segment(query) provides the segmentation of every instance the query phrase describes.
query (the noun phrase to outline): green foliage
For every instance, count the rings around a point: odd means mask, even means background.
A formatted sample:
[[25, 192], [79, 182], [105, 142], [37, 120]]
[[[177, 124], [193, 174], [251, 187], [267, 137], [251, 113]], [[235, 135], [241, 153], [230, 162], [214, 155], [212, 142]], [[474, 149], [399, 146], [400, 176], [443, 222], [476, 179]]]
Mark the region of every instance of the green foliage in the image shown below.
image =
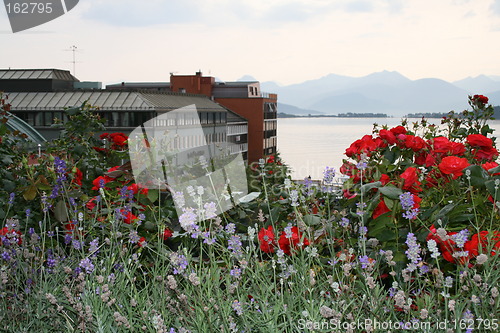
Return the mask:
[[[342, 170], [350, 179], [327, 177], [321, 182], [290, 180], [287, 166], [276, 155], [248, 168], [249, 190], [257, 192], [256, 199], [239, 205], [219, 216], [190, 221], [190, 215], [177, 216], [171, 193], [162, 189], [146, 189], [135, 183], [126, 159], [127, 149], [123, 140], [106, 145], [93, 134], [102, 129], [94, 108], [87, 105], [67, 111], [70, 119], [59, 139], [50, 143], [40, 156], [21, 149], [23, 140], [7, 134], [1, 125], [0, 161], [1, 189], [0, 219], [3, 223], [0, 236], [0, 330], [16, 332], [112, 332], [131, 331], [160, 332], [217, 332], [244, 331], [251, 332], [350, 331], [348, 325], [377, 320], [384, 323], [425, 324], [414, 331], [442, 332], [442, 324], [447, 321], [454, 332], [465, 332], [464, 319], [473, 318], [488, 331], [498, 331], [500, 263], [497, 253], [500, 248], [499, 218], [500, 166], [494, 166], [495, 153], [490, 148], [491, 160], [478, 153], [479, 147], [468, 141], [471, 134], [488, 133], [484, 116], [477, 115], [488, 108], [483, 98], [470, 97], [476, 110], [451, 123], [452, 127], [446, 133], [424, 121], [392, 130], [400, 136], [390, 137], [387, 128], [374, 128], [375, 137], [361, 139], [348, 149], [354, 162], [346, 162]], [[441, 164], [444, 158], [459, 154], [472, 165], [456, 168]], [[452, 257], [459, 251], [455, 232], [462, 232], [468, 229], [463, 240], [471, 253], [466, 257]], [[441, 143], [454, 142], [463, 144], [465, 150], [443, 152], [435, 143], [435, 139], [442, 136]], [[426, 238], [439, 240], [436, 246], [440, 253], [434, 256]], [[200, 200], [195, 214], [204, 214], [204, 196], [198, 193]], [[414, 203], [410, 209], [404, 201], [409, 192]], [[436, 238], [444, 233], [446, 240]]]

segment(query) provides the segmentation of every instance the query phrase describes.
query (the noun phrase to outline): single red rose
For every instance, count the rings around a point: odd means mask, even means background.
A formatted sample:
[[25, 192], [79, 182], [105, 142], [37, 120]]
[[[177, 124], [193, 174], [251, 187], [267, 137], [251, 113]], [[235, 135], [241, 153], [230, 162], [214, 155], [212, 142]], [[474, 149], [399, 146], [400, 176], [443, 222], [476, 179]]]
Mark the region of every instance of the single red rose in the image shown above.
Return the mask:
[[479, 149], [472, 149], [472, 151], [471, 152], [476, 160], [484, 160], [491, 161], [495, 159], [499, 156], [499, 153], [497, 149], [493, 147], [483, 147]]
[[269, 164], [271, 164], [275, 162], [275, 157], [276, 156], [272, 155], [268, 157], [267, 162]]
[[430, 230], [428, 236], [427, 234], [426, 241], [427, 241], [431, 239], [435, 240], [438, 244], [438, 239], [439, 237], [437, 235], [437, 230], [433, 224], [432, 224], [429, 229]]
[[428, 153], [424, 151], [421, 151], [416, 154], [415, 155], [414, 161], [417, 165], [421, 166], [425, 165], [426, 158], [428, 154]]
[[355, 193], [351, 193], [348, 189], [344, 189], [342, 190], [343, 192], [343, 197], [347, 199], [351, 199], [356, 197], [358, 195]]
[[91, 199], [85, 204], [87, 209], [90, 210], [92, 210], [97, 206], [96, 197], [94, 197]]
[[451, 151], [452, 149], [452, 144], [449, 140], [448, 138], [441, 136], [442, 137], [437, 137], [430, 140], [429, 143], [435, 153], [447, 153]]
[[386, 174], [382, 174], [379, 180], [382, 184], [383, 186], [387, 185], [390, 181], [391, 180], [389, 176]]
[[139, 185], [135, 183], [134, 183], [127, 187], [127, 188], [130, 192], [130, 190], [133, 191], [133, 194], [136, 195], [140, 192], [141, 194], [146, 195], [147, 195], [149, 190], [147, 188], [143, 188]]
[[438, 167], [441, 172], [445, 174], [452, 175], [453, 179], [457, 179], [459, 177], [463, 174], [463, 170], [470, 165], [467, 159], [454, 156], [446, 156], [441, 162]]
[[123, 133], [113, 133], [110, 135], [112, 142], [118, 146], [125, 146], [127, 143], [128, 137]]
[[163, 240], [168, 240], [171, 236], [172, 238], [173, 232], [169, 228], [165, 228], [162, 235]]
[[102, 140], [105, 139], [108, 139], [110, 135], [108, 134], [110, 133], [103, 133], [100, 135], [100, 139]]
[[303, 238], [301, 233], [299, 232], [297, 227], [296, 226], [291, 228], [292, 235], [291, 238], [287, 238], [285, 232], [283, 231], [278, 242], [280, 249], [284, 251], [285, 254], [291, 255], [291, 250], [298, 247], [301, 241], [302, 241], [302, 248], [309, 245], [309, 242], [307, 238]]
[[69, 221], [63, 224], [64, 228], [65, 229], [67, 234], [72, 234], [76, 227], [76, 223], [72, 221]]
[[459, 142], [450, 142], [450, 152], [452, 155], [461, 156], [466, 152], [466, 149], [465, 145]]
[[386, 205], [384, 200], [380, 200], [379, 204], [377, 206], [373, 212], [372, 217], [374, 219], [375, 219], [384, 214], [391, 211]]
[[419, 178], [417, 170], [415, 167], [408, 167], [400, 176], [403, 181], [403, 189], [412, 193], [421, 192], [422, 190], [420, 186], [421, 184], [418, 180]]
[[430, 167], [436, 164], [436, 158], [433, 154], [429, 153], [430, 154], [427, 154], [424, 165], [427, 167]]
[[391, 129], [390, 128], [390, 133], [391, 132], [396, 136], [400, 134], [406, 134], [407, 132], [407, 130], [402, 126], [397, 126], [395, 127]]
[[276, 245], [275, 237], [272, 226], [271, 224], [267, 229], [263, 228], [260, 230], [258, 234], [258, 238], [261, 250], [266, 253], [274, 253], [274, 249]]
[[419, 151], [426, 147], [426, 142], [420, 137], [411, 135], [407, 135], [404, 142], [405, 147], [414, 151], [415, 152]]
[[74, 167], [72, 171], [73, 171], [74, 175], [73, 178], [72, 183], [74, 183], [80, 186], [82, 185], [83, 174], [80, 169], [79, 169], [76, 167]]
[[482, 231], [473, 235], [470, 240], [466, 242], [464, 246], [464, 250], [469, 251], [469, 257], [475, 257], [482, 253], [486, 252], [492, 243], [491, 256], [496, 255], [496, 254], [500, 248], [500, 232], [494, 231], [491, 237], [488, 231]]
[[[490, 170], [499, 166], [499, 164], [495, 162], [487, 162], [483, 164], [482, 165], [483, 169], [484, 169], [489, 172], [489, 170]], [[494, 175], [500, 175], [500, 171], [499, 173], [495, 173]]]
[[366, 135], [361, 138], [355, 141], [351, 144], [349, 148], [347, 148], [345, 153], [347, 157], [352, 157], [357, 156], [363, 153], [370, 155], [370, 153], [380, 147], [380, 146], [384, 142], [378, 138], [380, 140], [374, 140], [371, 135]]
[[340, 168], [340, 173], [347, 176], [352, 176], [355, 169], [355, 165], [353, 163], [346, 161], [344, 161], [344, 162]]
[[146, 245], [147, 244], [146, 239], [145, 237], [140, 237], [140, 238], [137, 244], [138, 244], [139, 247], [142, 247]]
[[394, 133], [388, 130], [384, 129], [383, 129], [379, 131], [379, 135], [381, 139], [385, 140], [387, 143], [391, 145], [396, 143], [396, 137]]
[[126, 212], [125, 211], [124, 209], [121, 209], [121, 213], [124, 214], [124, 223], [129, 224], [131, 224], [136, 221], [140, 219], [130, 211]]
[[472, 134], [468, 136], [466, 140], [469, 145], [473, 147], [492, 147], [493, 143], [492, 139], [488, 138], [485, 136], [481, 134]]

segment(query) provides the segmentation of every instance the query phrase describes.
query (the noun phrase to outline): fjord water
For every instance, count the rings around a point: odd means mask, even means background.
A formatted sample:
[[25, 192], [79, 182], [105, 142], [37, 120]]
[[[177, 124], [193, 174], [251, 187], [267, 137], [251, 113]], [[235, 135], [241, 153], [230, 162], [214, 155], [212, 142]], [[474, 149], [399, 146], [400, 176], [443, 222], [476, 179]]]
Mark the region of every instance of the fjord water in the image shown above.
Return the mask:
[[[342, 159], [346, 158], [344, 153], [351, 143], [367, 134], [371, 134], [374, 122], [380, 125], [386, 124], [390, 128], [400, 124], [402, 118], [278, 118], [278, 150], [286, 164], [292, 168], [292, 179], [301, 179], [310, 176], [314, 179], [322, 179], [324, 170], [327, 165], [338, 170], [342, 163]], [[494, 136], [500, 137], [500, 119], [489, 122], [491, 128], [495, 129]], [[440, 124], [441, 119], [428, 119], [429, 123]], [[419, 119], [409, 119], [409, 122], [419, 121]], [[499, 145], [500, 139], [496, 139]]]

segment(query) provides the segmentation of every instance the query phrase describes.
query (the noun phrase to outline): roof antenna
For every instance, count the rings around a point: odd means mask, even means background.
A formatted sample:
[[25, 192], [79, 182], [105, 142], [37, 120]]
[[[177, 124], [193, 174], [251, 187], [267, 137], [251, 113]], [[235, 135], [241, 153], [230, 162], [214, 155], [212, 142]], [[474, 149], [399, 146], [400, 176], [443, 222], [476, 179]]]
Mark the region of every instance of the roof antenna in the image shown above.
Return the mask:
[[76, 57], [76, 52], [80, 52], [80, 50], [78, 50], [77, 46], [73, 45], [70, 47], [71, 48], [64, 51], [71, 51], [73, 53], [72, 58], [73, 60], [71, 62], [73, 65], [73, 76], [77, 77], [76, 76], [76, 62], [77, 64]]

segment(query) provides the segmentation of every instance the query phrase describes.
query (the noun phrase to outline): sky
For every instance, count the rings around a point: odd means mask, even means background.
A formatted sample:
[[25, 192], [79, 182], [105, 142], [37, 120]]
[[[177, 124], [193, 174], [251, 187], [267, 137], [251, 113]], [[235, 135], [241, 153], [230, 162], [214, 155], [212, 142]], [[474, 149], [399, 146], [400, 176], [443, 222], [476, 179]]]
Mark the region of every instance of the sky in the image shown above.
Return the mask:
[[178, 74], [193, 74], [197, 71], [228, 81], [236, 80], [245, 75], [251, 75], [261, 82], [272, 81], [285, 85], [316, 79], [331, 73], [357, 77], [384, 70], [397, 71], [413, 80], [430, 77], [439, 78], [450, 82], [483, 74], [500, 76], [500, 0], [203, 0], [146, 0], [80, 0], [79, 4], [66, 14], [50, 22], [23, 32], [12, 33], [4, 6], [0, 7], [0, 39], [3, 49], [0, 55], [0, 68], [59, 68], [73, 71], [73, 53], [71, 47], [76, 46], [76, 77], [83, 81], [100, 81], [106, 84], [127, 81], [168, 81], [171, 72]]

